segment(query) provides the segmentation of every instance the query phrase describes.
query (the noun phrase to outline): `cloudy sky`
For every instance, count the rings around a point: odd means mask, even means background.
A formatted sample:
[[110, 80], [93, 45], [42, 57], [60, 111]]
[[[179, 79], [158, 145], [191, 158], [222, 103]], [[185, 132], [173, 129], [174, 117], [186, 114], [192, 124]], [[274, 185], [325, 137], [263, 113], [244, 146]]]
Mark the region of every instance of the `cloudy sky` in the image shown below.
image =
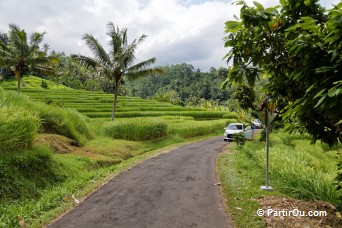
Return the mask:
[[[231, 5], [235, 0], [66, 0], [1, 0], [0, 5], [0, 33], [8, 32], [8, 24], [14, 24], [18, 25], [29, 33], [46, 31], [44, 43], [48, 43], [51, 49], [61, 52], [87, 55], [91, 54], [81, 38], [84, 33], [92, 34], [106, 47], [108, 40], [106, 36], [106, 24], [110, 21], [122, 28], [128, 28], [128, 36], [131, 40], [143, 34], [149, 35], [146, 41], [137, 48], [137, 61], [157, 57], [157, 65], [175, 64], [184, 62], [191, 64], [196, 68], [206, 71], [211, 67], [217, 68], [226, 65], [222, 59], [227, 51], [224, 47], [224, 23], [228, 20], [233, 20], [233, 15], [239, 15], [239, 6]], [[279, 0], [258, 0], [265, 6], [273, 6], [278, 4]], [[340, 0], [320, 0], [321, 4], [325, 6], [336, 4]], [[246, 0], [247, 3], [252, 4], [253, 0]]]

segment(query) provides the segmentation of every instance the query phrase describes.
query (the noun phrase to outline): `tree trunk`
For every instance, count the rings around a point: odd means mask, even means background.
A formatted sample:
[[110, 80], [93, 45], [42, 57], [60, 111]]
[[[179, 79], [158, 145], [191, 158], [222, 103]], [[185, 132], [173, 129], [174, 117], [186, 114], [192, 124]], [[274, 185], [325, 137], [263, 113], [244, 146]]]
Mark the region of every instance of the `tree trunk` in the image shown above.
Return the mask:
[[116, 82], [115, 84], [114, 93], [114, 99], [112, 113], [111, 121], [114, 121], [115, 117], [116, 106], [118, 93], [118, 87], [119, 83]]
[[21, 76], [19, 73], [18, 78], [17, 91], [18, 94], [20, 91], [21, 80]]

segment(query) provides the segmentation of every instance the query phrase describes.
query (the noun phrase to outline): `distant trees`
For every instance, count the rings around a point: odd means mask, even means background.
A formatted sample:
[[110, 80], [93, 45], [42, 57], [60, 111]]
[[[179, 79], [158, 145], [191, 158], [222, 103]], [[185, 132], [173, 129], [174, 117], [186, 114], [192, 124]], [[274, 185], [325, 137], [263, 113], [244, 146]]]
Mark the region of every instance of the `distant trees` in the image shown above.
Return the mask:
[[281, 110], [282, 118], [286, 118], [303, 127], [313, 136], [314, 140], [321, 140], [331, 145], [342, 142], [342, 80], [341, 76], [342, 66], [342, 39], [341, 35], [342, 29], [342, 2], [327, 11], [319, 5], [317, 0], [280, 0], [280, 8], [271, 7], [266, 9], [260, 4], [254, 1], [254, 7], [248, 6], [243, 0], [236, 3], [242, 5], [239, 20], [226, 22], [226, 29], [225, 46], [231, 49], [226, 56], [228, 62], [232, 64], [226, 81], [228, 85], [241, 84], [245, 79], [251, 87], [262, 77], [268, 79], [262, 88], [277, 104]]
[[89, 48], [93, 53], [94, 57], [89, 57], [81, 55], [75, 55], [72, 57], [86, 66], [95, 68], [102, 74], [112, 81], [114, 93], [113, 110], [111, 119], [114, 120], [115, 116], [115, 112], [119, 88], [124, 82], [124, 76], [132, 80], [149, 75], [162, 72], [160, 68], [151, 68], [150, 66], [156, 62], [156, 58], [153, 58], [134, 64], [136, 48], [146, 39], [146, 35], [141, 35], [138, 39], [134, 39], [131, 44], [127, 42], [127, 29], [121, 30], [110, 21], [108, 24], [108, 32], [107, 34], [110, 38], [110, 51], [107, 53], [100, 43], [96, 39], [96, 38], [89, 34], [85, 34], [83, 38]]
[[0, 66], [10, 67], [11, 70], [14, 74], [18, 81], [17, 88], [17, 92], [20, 93], [20, 84], [23, 74], [29, 70], [45, 74], [54, 74], [54, 69], [50, 65], [54, 58], [48, 57], [44, 51], [40, 50], [40, 44], [43, 40], [44, 34], [46, 33], [38, 33], [36, 32], [30, 35], [29, 40], [27, 33], [22, 29], [16, 25], [10, 23], [9, 28], [10, 28], [8, 37], [4, 36], [0, 39]]
[[173, 96], [169, 96], [174, 103], [187, 103], [191, 105], [199, 103], [201, 99], [206, 100], [216, 100], [220, 104], [230, 98], [231, 93], [227, 90], [221, 90], [219, 86], [225, 79], [228, 72], [227, 69], [223, 68], [216, 69], [212, 68], [207, 72], [202, 72], [198, 69], [196, 69], [190, 64], [183, 63], [180, 64], [162, 67], [163, 71], [163, 74], [159, 76], [153, 76], [153, 75], [142, 78], [134, 82], [134, 84], [129, 82], [126, 85], [127, 93], [132, 96], [139, 96], [144, 98], [148, 98], [165, 99], [164, 94]]

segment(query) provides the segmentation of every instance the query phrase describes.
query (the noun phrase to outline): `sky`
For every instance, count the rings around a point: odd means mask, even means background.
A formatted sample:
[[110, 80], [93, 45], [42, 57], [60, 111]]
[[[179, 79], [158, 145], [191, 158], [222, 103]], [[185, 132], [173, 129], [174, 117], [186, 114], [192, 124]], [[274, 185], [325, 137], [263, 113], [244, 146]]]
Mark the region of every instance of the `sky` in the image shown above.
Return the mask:
[[[199, 68], [203, 71], [207, 71], [211, 67], [228, 67], [223, 58], [228, 51], [224, 46], [224, 23], [229, 20], [234, 20], [233, 14], [239, 16], [239, 10], [240, 6], [232, 5], [235, 0], [69, 0], [65, 1], [59, 0], [8, 0], [0, 2], [0, 32], [7, 33], [9, 24], [17, 24], [29, 34], [33, 32], [46, 32], [43, 43], [47, 43], [52, 50], [69, 54], [79, 54], [91, 56], [91, 52], [82, 40], [82, 36], [87, 33], [95, 36], [107, 51], [109, 49], [106, 23], [112, 22], [121, 28], [127, 28], [128, 37], [130, 41], [144, 34], [148, 35], [147, 39], [139, 46], [136, 52], [136, 62], [156, 57], [158, 66], [171, 65], [182, 63], [192, 64], [195, 69]], [[257, 0], [266, 7], [278, 5], [279, 0]], [[341, 0], [320, 0], [321, 4], [327, 7], [337, 3]], [[249, 5], [253, 5], [253, 0], [245, 0]]]

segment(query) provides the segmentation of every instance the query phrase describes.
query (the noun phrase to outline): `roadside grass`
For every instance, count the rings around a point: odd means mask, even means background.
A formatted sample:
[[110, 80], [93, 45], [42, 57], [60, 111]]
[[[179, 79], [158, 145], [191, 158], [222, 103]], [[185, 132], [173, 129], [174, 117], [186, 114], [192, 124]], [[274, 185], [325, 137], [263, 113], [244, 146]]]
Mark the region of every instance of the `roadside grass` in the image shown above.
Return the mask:
[[222, 189], [226, 199], [227, 209], [234, 223], [238, 227], [265, 227], [263, 221], [256, 215], [256, 211], [261, 207], [255, 200], [266, 196], [273, 195], [288, 198], [292, 198], [308, 200], [320, 200], [332, 203], [337, 203], [339, 194], [335, 189], [333, 184], [337, 171], [337, 154], [342, 152], [342, 146], [328, 150], [326, 145], [317, 143], [314, 145], [310, 145], [310, 136], [292, 135], [285, 133], [280, 132], [276, 133], [272, 133], [270, 139], [270, 154], [269, 185], [273, 187], [275, 191], [271, 192], [267, 192], [260, 190], [260, 186], [265, 185], [265, 144], [258, 141], [248, 141], [243, 149], [238, 148], [234, 143], [230, 144], [225, 153], [220, 154], [217, 159], [218, 172], [222, 185]]

